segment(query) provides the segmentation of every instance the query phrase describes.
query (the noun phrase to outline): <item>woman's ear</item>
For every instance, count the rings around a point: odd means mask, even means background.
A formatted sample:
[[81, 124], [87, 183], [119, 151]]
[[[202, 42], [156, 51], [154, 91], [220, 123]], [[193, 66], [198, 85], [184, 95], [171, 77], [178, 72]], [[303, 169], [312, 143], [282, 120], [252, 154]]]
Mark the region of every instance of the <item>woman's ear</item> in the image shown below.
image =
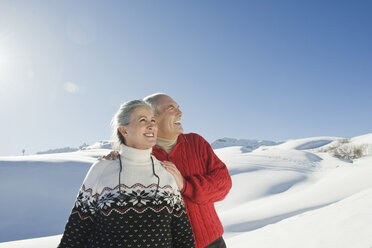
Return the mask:
[[118, 127], [118, 130], [122, 135], [125, 139], [127, 135], [127, 127], [122, 125]]

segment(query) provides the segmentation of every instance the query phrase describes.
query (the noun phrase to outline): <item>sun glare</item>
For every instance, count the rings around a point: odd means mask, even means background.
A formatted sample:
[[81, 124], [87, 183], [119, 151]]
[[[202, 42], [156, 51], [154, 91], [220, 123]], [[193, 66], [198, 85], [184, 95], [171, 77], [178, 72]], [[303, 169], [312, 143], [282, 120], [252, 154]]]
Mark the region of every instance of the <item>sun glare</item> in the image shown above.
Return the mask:
[[6, 47], [4, 46], [0, 43], [0, 81], [2, 84], [4, 80], [8, 79], [10, 71], [12, 66], [11, 67], [12, 62], [8, 60], [10, 60], [9, 55], [6, 50]]
[[12, 64], [14, 64], [14, 60], [13, 62], [8, 59], [7, 57], [3, 56], [3, 53], [0, 53], [0, 84], [4, 84], [11, 79]]
[[24, 63], [11, 52], [7, 51], [5, 47], [1, 46], [1, 43], [0, 45], [0, 84], [4, 85], [5, 84], [11, 84], [17, 82], [24, 82], [24, 78], [28, 75], [26, 75]]
[[11, 78], [14, 74], [16, 67], [16, 59], [13, 54], [15, 50], [12, 42], [14, 37], [11, 32], [2, 32], [4, 33], [0, 33], [0, 83], [4, 83], [10, 80], [11, 80]]

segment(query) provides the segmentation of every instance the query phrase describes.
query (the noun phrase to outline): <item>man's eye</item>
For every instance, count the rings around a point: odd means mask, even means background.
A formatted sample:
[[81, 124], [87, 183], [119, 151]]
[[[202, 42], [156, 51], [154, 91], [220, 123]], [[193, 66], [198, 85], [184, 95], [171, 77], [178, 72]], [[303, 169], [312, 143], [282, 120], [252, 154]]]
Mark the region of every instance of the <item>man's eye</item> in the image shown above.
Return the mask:
[[151, 121], [151, 122], [155, 123], [156, 122], [153, 118]]
[[145, 121], [145, 119], [140, 119], [140, 122]]

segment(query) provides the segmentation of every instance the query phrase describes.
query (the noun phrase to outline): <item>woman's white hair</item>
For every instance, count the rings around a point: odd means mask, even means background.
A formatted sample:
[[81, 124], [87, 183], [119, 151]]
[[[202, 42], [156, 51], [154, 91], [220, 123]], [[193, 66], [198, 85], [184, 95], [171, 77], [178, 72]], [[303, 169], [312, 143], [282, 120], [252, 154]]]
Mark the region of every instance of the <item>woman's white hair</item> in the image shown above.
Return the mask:
[[149, 104], [142, 100], [132, 100], [122, 104], [117, 112], [114, 116], [111, 122], [112, 130], [113, 128], [112, 136], [112, 140], [114, 140], [114, 144], [112, 146], [114, 150], [119, 150], [121, 144], [125, 144], [125, 140], [122, 134], [118, 131], [119, 126], [125, 126], [129, 125], [133, 111], [138, 107], [146, 107], [152, 109], [152, 108]]

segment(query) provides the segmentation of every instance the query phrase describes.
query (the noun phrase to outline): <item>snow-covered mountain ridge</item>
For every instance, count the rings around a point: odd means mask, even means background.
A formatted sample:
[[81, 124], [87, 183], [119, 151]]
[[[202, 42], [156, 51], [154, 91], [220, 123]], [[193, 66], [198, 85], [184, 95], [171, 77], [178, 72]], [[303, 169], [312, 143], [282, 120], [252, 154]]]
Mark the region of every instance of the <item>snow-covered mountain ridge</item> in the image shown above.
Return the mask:
[[224, 137], [226, 138], [218, 139], [211, 143], [212, 149], [216, 149], [233, 146], [242, 146], [243, 151], [246, 152], [250, 152], [256, 149], [261, 146], [270, 146], [277, 145], [282, 143], [284, 142], [279, 142], [263, 140], [249, 139], [242, 139], [228, 138]]
[[[280, 144], [284, 142], [267, 141], [265, 140], [245, 139], [223, 138], [215, 141], [211, 143], [212, 148], [215, 149], [232, 146], [243, 146], [244, 151], [249, 152], [254, 150], [261, 146], [270, 146]], [[113, 140], [104, 140], [96, 142], [92, 145], [85, 144], [85, 143], [78, 148], [70, 147], [58, 148], [52, 149], [45, 151], [38, 152], [35, 154], [46, 154], [59, 153], [72, 152], [80, 150], [103, 149], [112, 149]]]
[[[268, 141], [264, 140], [246, 139], [224, 138], [215, 140], [211, 145], [214, 150], [215, 149], [232, 146], [244, 146], [242, 148], [245, 152], [249, 152], [254, 150], [261, 146], [271, 146], [283, 143], [283, 142]], [[67, 147], [50, 149], [46, 151], [40, 151], [35, 154], [50, 154], [57, 153], [74, 152], [80, 150], [103, 149], [112, 149], [113, 140], [102, 140], [104, 141], [99, 141], [93, 144], [94, 145], [89, 145], [85, 143], [78, 148], [72, 147]]]
[[89, 145], [85, 143], [78, 148], [72, 147], [68, 147], [49, 149], [49, 150], [37, 152], [36, 154], [49, 154], [60, 153], [73, 152], [81, 150], [103, 149], [112, 149], [112, 145], [113, 141], [107, 140], [102, 140], [104, 141], [99, 141], [93, 144], [94, 145]]

